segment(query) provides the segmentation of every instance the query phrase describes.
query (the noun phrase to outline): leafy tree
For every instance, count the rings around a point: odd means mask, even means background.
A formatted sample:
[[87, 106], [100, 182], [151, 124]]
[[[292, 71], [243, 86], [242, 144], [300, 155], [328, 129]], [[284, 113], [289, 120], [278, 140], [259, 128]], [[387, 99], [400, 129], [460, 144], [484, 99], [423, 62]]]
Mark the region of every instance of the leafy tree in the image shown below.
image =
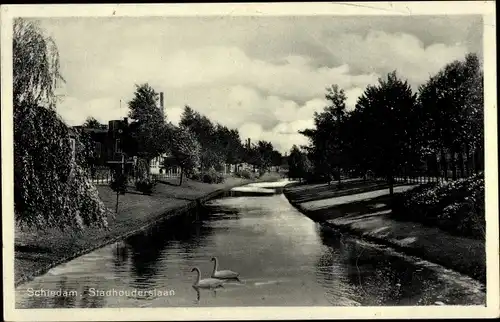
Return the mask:
[[279, 151], [273, 150], [271, 153], [271, 165], [274, 166], [278, 167], [282, 165], [282, 161], [283, 157]]
[[338, 85], [332, 85], [326, 89], [325, 98], [329, 101], [329, 105], [320, 113], [315, 112], [314, 117], [315, 128], [303, 130], [300, 133], [308, 137], [312, 146], [310, 150], [316, 174], [321, 177], [330, 179], [333, 169], [337, 169], [335, 175], [340, 183], [340, 170], [343, 163], [345, 163], [345, 154], [343, 150], [344, 139], [341, 137], [346, 134], [341, 130], [344, 119], [346, 116], [346, 104], [345, 106], [346, 96], [344, 90], [338, 87]]
[[128, 103], [129, 107], [129, 117], [133, 119], [135, 124], [131, 125], [131, 135], [137, 143], [138, 156], [144, 158], [149, 165], [151, 160], [167, 150], [166, 137], [163, 133], [165, 132], [165, 120], [162, 112], [157, 104], [159, 95], [148, 83], [140, 85], [136, 85], [136, 90], [134, 94], [134, 98]]
[[306, 154], [301, 151], [296, 145], [293, 145], [290, 151], [290, 154], [288, 158], [288, 163], [289, 171], [288, 176], [291, 178], [296, 178], [303, 179], [308, 178], [310, 173], [312, 169], [312, 165]]
[[388, 74], [386, 79], [379, 79], [378, 86], [369, 86], [358, 100], [355, 108], [360, 121], [364, 129], [359, 135], [358, 142], [364, 142], [355, 149], [363, 149], [364, 157], [368, 164], [375, 173], [384, 177], [389, 181], [391, 197], [393, 193], [393, 179], [396, 172], [407, 165], [410, 160], [419, 159], [412, 144], [414, 140], [412, 136], [414, 124], [412, 124], [416, 108], [416, 97], [407, 81], [397, 78], [396, 71]]
[[199, 166], [200, 160], [201, 147], [194, 134], [184, 127], [176, 127], [170, 124], [170, 146], [171, 152], [181, 170], [179, 185], [182, 185], [183, 177], [186, 172], [190, 172]]
[[201, 146], [201, 154], [200, 159], [202, 172], [211, 168], [219, 168], [224, 161], [224, 157], [223, 152], [219, 145], [216, 136], [216, 128], [212, 122], [207, 117], [196, 112], [188, 106], [185, 106], [179, 125], [189, 130], [194, 134]]
[[199, 114], [193, 110], [190, 106], [186, 105], [183, 112], [181, 116], [181, 119], [179, 123], [179, 126], [189, 129], [191, 129], [195, 122], [197, 117], [199, 116]]
[[[55, 110], [57, 98], [54, 92], [57, 86], [63, 79], [59, 71], [59, 55], [54, 41], [45, 35], [36, 22], [19, 18], [14, 20], [13, 42], [14, 108], [14, 191], [15, 219], [21, 228], [30, 227], [45, 229], [53, 227], [63, 228], [83, 228], [87, 226], [107, 227], [107, 216], [109, 212], [99, 198], [97, 191], [80, 165], [83, 161], [78, 133], [72, 134], [70, 130], [57, 114]], [[70, 146], [74, 138], [75, 150]]]
[[[85, 131], [80, 131], [79, 135], [82, 146], [82, 153], [84, 154], [84, 158], [85, 162], [82, 166], [87, 169], [90, 168], [93, 177], [95, 172], [96, 159], [94, 142], [90, 134]], [[98, 120], [93, 117], [88, 117], [82, 126], [89, 129], [104, 129], [104, 127]]]
[[239, 162], [241, 158], [242, 150], [242, 146], [240, 137], [238, 131], [233, 129], [231, 130], [224, 126], [217, 124], [214, 135], [215, 134], [216, 148], [220, 150], [221, 154], [225, 157], [225, 162], [230, 164], [234, 164]]
[[103, 127], [103, 126], [98, 120], [93, 117], [88, 117], [83, 124], [83, 127], [93, 129], [102, 129]]
[[263, 140], [259, 140], [257, 144], [257, 153], [258, 157], [257, 165], [261, 170], [267, 169], [271, 166], [274, 149], [272, 143]]
[[[463, 61], [455, 61], [447, 65], [440, 71], [429, 79], [427, 83], [419, 88], [419, 102], [422, 110], [423, 126], [426, 130], [425, 137], [428, 149], [434, 153], [440, 152], [442, 165], [446, 176], [448, 165], [445, 156], [447, 152], [451, 153], [453, 177], [457, 178], [455, 154], [461, 159], [464, 151], [468, 159], [470, 151], [481, 150], [484, 136], [483, 123], [483, 74], [479, 60], [475, 54], [468, 54]], [[462, 176], [465, 169], [461, 168]], [[458, 163], [462, 165], [463, 161]]]

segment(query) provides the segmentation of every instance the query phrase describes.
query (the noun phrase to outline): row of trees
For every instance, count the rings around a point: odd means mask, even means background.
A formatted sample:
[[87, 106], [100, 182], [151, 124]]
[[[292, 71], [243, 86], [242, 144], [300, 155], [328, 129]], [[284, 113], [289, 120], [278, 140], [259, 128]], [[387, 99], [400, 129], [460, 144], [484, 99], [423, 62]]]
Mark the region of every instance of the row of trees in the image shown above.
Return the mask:
[[[85, 169], [92, 160], [90, 152], [94, 148], [85, 133], [73, 133], [56, 112], [58, 97], [54, 91], [64, 80], [60, 72], [59, 53], [55, 43], [35, 21], [16, 18], [13, 27], [13, 100], [14, 134], [14, 201], [16, 222], [22, 227], [28, 226], [42, 229], [52, 227], [68, 228], [94, 225], [107, 227], [107, 218], [111, 213], [102, 202]], [[173, 154], [176, 164], [185, 169], [214, 167], [222, 161], [234, 164], [244, 160], [262, 168], [273, 163], [278, 154], [269, 142], [259, 142], [256, 146], [246, 147], [241, 143], [238, 131], [214, 123], [193, 111], [186, 114], [181, 125], [177, 127], [166, 121], [157, 105], [158, 95], [148, 84], [137, 86], [133, 100], [128, 103], [130, 110], [129, 117], [134, 120], [123, 136], [123, 148], [127, 154], [140, 156], [148, 164], [155, 157], [167, 152]], [[96, 119], [89, 119], [83, 126], [94, 128], [103, 128]], [[195, 121], [190, 125], [186, 124], [190, 119]], [[77, 150], [73, 154], [72, 143]]]
[[133, 121], [129, 127], [128, 132], [124, 134], [124, 151], [130, 155], [137, 155], [146, 160], [148, 164], [152, 159], [165, 153], [169, 154], [174, 157], [166, 160], [166, 167], [177, 165], [181, 167], [181, 184], [184, 171], [190, 173], [198, 168], [202, 173], [210, 169], [222, 171], [225, 164], [237, 164], [243, 162], [253, 164], [256, 168], [264, 170], [273, 165], [281, 165], [281, 155], [270, 142], [260, 141], [255, 145], [243, 145], [238, 129], [231, 129], [218, 123], [213, 122], [207, 117], [186, 105], [178, 126], [168, 121], [157, 104], [159, 94], [148, 84], [137, 85], [132, 101], [128, 103], [130, 111], [128, 115]]
[[389, 74], [375, 85], [369, 85], [358, 99], [354, 111], [346, 111], [346, 98], [344, 90], [335, 85], [328, 88], [325, 96], [329, 103], [321, 113], [315, 113], [314, 118], [315, 128], [299, 132], [309, 138], [310, 144], [301, 149], [294, 147], [289, 158], [291, 175], [300, 176], [308, 176], [320, 180], [329, 179], [333, 176], [340, 180], [340, 172], [354, 171], [361, 174], [371, 170], [375, 175], [386, 178], [392, 184], [394, 176], [408, 176], [413, 173], [423, 171], [423, 165], [428, 166], [426, 174], [439, 176], [438, 168], [446, 178], [448, 171], [451, 167], [453, 178], [469, 174], [482, 168], [480, 156], [483, 150], [483, 74], [478, 56], [469, 53], [464, 60], [451, 62], [433, 76], [414, 93], [407, 81], [399, 77], [395, 71]]

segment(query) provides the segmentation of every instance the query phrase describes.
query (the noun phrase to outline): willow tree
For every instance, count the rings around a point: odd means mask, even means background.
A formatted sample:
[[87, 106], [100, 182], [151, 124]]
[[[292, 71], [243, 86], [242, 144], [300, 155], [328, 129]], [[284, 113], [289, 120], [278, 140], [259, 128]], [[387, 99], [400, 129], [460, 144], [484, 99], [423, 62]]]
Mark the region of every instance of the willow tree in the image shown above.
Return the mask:
[[84, 159], [78, 134], [71, 131], [55, 111], [57, 100], [55, 92], [59, 84], [65, 81], [60, 73], [59, 56], [56, 44], [51, 37], [46, 36], [36, 21], [26, 20], [18, 18], [14, 21], [13, 32], [13, 68], [14, 164], [14, 189], [15, 219], [21, 228], [32, 227], [41, 229], [52, 228], [83, 228], [87, 226], [107, 226], [107, 209], [99, 198], [97, 190], [92, 184], [82, 166]]

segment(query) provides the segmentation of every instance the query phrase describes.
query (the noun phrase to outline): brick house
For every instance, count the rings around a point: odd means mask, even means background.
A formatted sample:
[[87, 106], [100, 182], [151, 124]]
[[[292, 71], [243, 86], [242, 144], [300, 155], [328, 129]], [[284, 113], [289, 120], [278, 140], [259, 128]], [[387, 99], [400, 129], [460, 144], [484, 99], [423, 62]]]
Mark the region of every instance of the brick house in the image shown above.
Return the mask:
[[[112, 168], [121, 166], [123, 149], [133, 145], [127, 133], [128, 123], [128, 119], [124, 118], [123, 120], [113, 120], [109, 121], [107, 126], [102, 124], [100, 128], [88, 128], [81, 126], [76, 126], [72, 127], [73, 131], [87, 134], [92, 141], [94, 146], [93, 155], [93, 165], [96, 167], [104, 167], [104, 166]], [[126, 157], [125, 162], [127, 169], [130, 169], [134, 162], [133, 157], [130, 152]]]

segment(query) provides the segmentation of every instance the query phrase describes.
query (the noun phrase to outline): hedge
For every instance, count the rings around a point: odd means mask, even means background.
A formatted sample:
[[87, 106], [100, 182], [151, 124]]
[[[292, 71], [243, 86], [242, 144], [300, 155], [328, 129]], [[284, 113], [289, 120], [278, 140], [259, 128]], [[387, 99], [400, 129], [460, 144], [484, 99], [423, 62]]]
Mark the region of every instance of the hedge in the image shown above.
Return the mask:
[[397, 219], [409, 221], [420, 222], [429, 226], [435, 226], [456, 235], [465, 236], [477, 239], [485, 239], [485, 199], [484, 172], [471, 177], [438, 184], [426, 184], [410, 190], [395, 197], [393, 201], [393, 207], [392, 216]]

